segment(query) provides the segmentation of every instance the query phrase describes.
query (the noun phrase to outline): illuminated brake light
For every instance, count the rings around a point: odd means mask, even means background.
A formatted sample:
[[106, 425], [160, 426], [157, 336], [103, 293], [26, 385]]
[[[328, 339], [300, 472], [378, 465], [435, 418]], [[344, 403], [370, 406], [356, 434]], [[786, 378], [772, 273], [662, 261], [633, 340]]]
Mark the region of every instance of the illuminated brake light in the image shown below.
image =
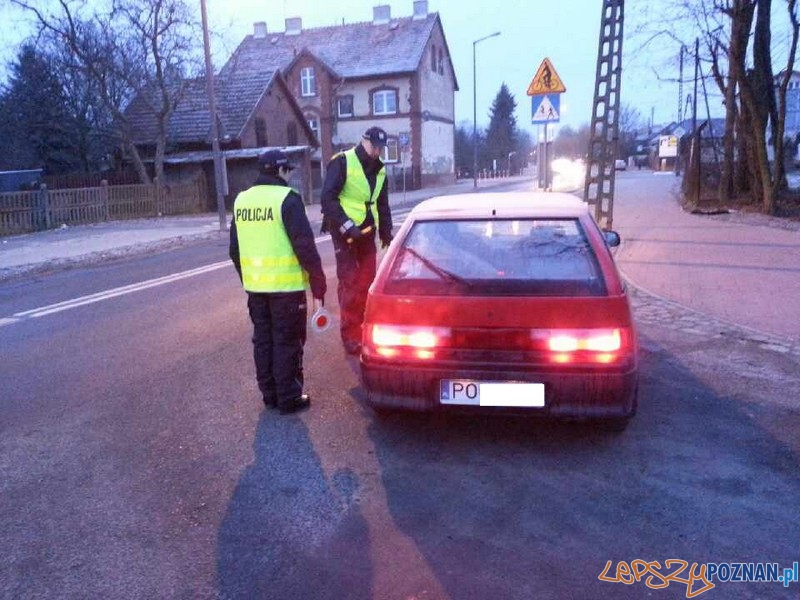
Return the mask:
[[[622, 347], [622, 334], [620, 329], [598, 330], [586, 329], [588, 330], [575, 330], [563, 331], [553, 330], [546, 332], [533, 332], [534, 339], [545, 338], [550, 351], [558, 353], [566, 353], [580, 351], [587, 351], [607, 354], [619, 351]], [[607, 362], [612, 358], [604, 357]]]
[[374, 324], [371, 329], [371, 341], [377, 347], [410, 347], [424, 350], [438, 347], [443, 339], [449, 336], [449, 330], [445, 328]]
[[437, 339], [433, 332], [427, 331], [417, 331], [408, 335], [408, 345], [418, 348], [431, 348], [436, 346]]
[[549, 341], [549, 350], [556, 352], [571, 352], [579, 349], [579, 340], [574, 337], [563, 335], [558, 335], [550, 338]]
[[389, 358], [393, 358], [399, 354], [399, 350], [394, 348], [378, 347], [376, 350], [378, 354], [384, 357]]
[[621, 348], [621, 334], [619, 329], [615, 329], [607, 333], [597, 335], [587, 338], [585, 341], [587, 350], [606, 353], [616, 351]]

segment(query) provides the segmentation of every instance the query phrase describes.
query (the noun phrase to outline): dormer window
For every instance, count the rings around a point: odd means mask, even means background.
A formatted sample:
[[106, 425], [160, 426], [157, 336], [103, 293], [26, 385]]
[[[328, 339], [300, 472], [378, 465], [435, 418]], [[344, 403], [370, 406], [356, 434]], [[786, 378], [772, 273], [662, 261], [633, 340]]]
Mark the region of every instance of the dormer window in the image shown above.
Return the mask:
[[373, 114], [376, 115], [389, 115], [397, 113], [397, 91], [394, 89], [386, 89], [373, 92], [372, 102]]
[[317, 96], [317, 89], [315, 75], [315, 69], [312, 67], [306, 67], [301, 69], [300, 75], [301, 89], [301, 97]]

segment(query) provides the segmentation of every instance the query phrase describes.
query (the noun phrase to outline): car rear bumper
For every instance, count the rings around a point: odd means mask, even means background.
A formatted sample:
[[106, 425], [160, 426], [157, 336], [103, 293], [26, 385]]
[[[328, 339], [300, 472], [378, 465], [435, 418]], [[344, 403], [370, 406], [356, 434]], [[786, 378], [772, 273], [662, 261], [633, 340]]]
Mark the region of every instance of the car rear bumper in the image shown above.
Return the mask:
[[[634, 366], [625, 372], [611, 373], [587, 372], [578, 373], [574, 372], [504, 371], [500, 373], [490, 369], [440, 369], [433, 367], [424, 368], [381, 364], [361, 363], [362, 382], [367, 392], [367, 401], [372, 407], [416, 411], [475, 411], [571, 418], [625, 418], [634, 416], [637, 407], [638, 371]], [[444, 405], [439, 402], [440, 381], [445, 379], [484, 381], [507, 381], [541, 383], [545, 384], [545, 406], [541, 408], [505, 408], [452, 405]]]

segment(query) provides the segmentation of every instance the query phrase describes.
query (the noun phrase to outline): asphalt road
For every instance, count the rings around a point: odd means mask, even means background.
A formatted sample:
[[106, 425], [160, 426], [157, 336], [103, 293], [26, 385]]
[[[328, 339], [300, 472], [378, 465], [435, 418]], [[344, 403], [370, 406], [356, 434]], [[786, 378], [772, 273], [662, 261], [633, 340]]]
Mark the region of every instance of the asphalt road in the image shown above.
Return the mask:
[[[789, 566], [799, 558], [800, 417], [794, 401], [799, 382], [797, 359], [714, 327], [704, 330], [702, 315], [687, 331], [674, 307], [639, 292], [634, 296], [642, 347], [641, 412], [623, 435], [599, 433], [588, 426], [490, 418], [399, 416], [381, 422], [364, 406], [355, 361], [344, 356], [335, 330], [310, 336], [306, 351], [306, 387], [315, 400], [309, 413], [286, 417], [262, 410], [254, 379], [244, 294], [227, 260], [225, 241], [213, 241], [164, 253], [48, 275], [0, 287], [0, 316], [27, 314], [0, 324], [0, 522], [0, 598], [48, 598], [513, 599], [686, 597], [686, 586], [674, 581], [664, 590], [599, 580], [608, 561], [767, 562]], [[797, 595], [798, 583], [717, 583], [708, 598], [787, 598]], [[319, 243], [329, 280], [328, 306], [337, 313], [331, 242]], [[636, 202], [637, 173], [619, 175], [617, 193]], [[152, 286], [127, 293], [107, 291], [145, 281]], [[182, 278], [169, 276], [209, 265], [213, 267]], [[647, 202], [673, 202], [665, 196]]]

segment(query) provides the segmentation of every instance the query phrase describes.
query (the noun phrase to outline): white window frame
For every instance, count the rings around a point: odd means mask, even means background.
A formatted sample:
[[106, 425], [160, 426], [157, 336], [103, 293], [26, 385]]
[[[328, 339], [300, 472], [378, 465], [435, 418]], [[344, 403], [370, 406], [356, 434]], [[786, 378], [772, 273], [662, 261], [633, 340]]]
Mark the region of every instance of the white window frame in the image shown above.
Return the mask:
[[400, 149], [398, 139], [390, 136], [387, 140], [387, 145], [381, 150], [381, 159], [384, 163], [389, 164], [400, 162]]
[[[397, 91], [393, 89], [389, 89], [385, 90], [374, 91], [372, 100], [373, 114], [376, 115], [386, 115], [397, 114]], [[387, 108], [388, 98], [392, 98], [394, 103], [394, 109], [390, 110]]]
[[[354, 116], [354, 99], [352, 95], [345, 95], [337, 98], [337, 113], [338, 117], [350, 117]], [[341, 101], [349, 98], [350, 104], [350, 112], [348, 113], [342, 112], [341, 107]]]
[[317, 139], [318, 141], [320, 138], [320, 121], [316, 116], [312, 115], [307, 115], [306, 117], [309, 127], [312, 131]]
[[304, 97], [316, 96], [317, 94], [315, 71], [314, 67], [303, 67], [300, 72], [301, 92], [301, 96]]

